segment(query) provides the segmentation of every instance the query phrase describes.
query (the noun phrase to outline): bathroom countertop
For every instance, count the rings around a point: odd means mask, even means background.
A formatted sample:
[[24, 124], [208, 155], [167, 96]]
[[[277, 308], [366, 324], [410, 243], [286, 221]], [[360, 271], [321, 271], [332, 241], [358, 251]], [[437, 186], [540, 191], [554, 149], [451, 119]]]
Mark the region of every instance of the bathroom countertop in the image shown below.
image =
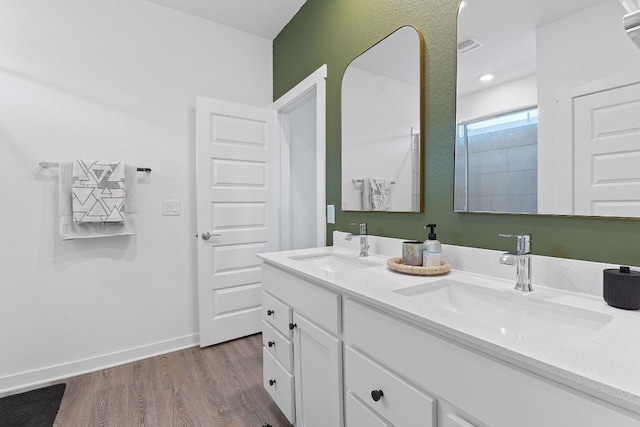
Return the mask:
[[[373, 255], [364, 259], [374, 264], [370, 267], [334, 273], [308, 267], [291, 257], [334, 254], [357, 258], [358, 252], [338, 247], [317, 248], [259, 254], [266, 264], [275, 266], [325, 287], [366, 303], [388, 313], [398, 316], [416, 325], [492, 356], [608, 402], [640, 414], [640, 311], [621, 310], [609, 306], [599, 297], [535, 285], [534, 292], [524, 293], [514, 290], [514, 281], [491, 277], [452, 269], [448, 275], [431, 277], [406, 275], [389, 270], [386, 265], [387, 257]], [[512, 298], [526, 298], [540, 304], [555, 303], [570, 307], [578, 313], [587, 310], [597, 316], [613, 318], [608, 324], [584, 341], [575, 345], [567, 345], [530, 337], [514, 336], [495, 326], [420, 301], [394, 291], [412, 286], [433, 284], [443, 278], [474, 284]]]

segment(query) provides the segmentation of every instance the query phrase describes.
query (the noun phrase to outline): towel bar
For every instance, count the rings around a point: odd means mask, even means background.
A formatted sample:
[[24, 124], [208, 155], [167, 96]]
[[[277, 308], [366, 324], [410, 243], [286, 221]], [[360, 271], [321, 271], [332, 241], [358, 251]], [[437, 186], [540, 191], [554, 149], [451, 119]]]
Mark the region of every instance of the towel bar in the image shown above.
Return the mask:
[[[352, 183], [355, 184], [361, 184], [365, 181], [362, 179], [352, 179]], [[397, 184], [396, 183], [395, 181], [390, 181], [389, 183], [393, 185]]]
[[[59, 167], [59, 163], [55, 162], [39, 162], [39, 167], [44, 168]], [[153, 170], [151, 168], [143, 167], [137, 167], [137, 171], [141, 172], [145, 172], [149, 173]]]

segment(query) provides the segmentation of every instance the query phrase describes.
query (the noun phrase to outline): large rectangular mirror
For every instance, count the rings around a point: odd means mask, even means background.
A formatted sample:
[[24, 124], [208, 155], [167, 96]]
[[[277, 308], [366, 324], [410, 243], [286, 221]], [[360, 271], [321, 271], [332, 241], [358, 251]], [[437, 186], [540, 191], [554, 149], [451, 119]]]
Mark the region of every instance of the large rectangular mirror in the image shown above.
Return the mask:
[[353, 60], [347, 67], [342, 80], [341, 102], [342, 116], [341, 174], [342, 210], [353, 211], [418, 212], [422, 210], [422, 96], [423, 91], [422, 64], [423, 39], [415, 28], [406, 26], [397, 30]]
[[461, 5], [458, 22], [457, 130], [455, 145], [455, 187], [454, 210], [462, 211], [629, 217], [640, 217], [640, 50], [623, 27], [623, 17], [638, 8], [638, 0], [466, 0]]

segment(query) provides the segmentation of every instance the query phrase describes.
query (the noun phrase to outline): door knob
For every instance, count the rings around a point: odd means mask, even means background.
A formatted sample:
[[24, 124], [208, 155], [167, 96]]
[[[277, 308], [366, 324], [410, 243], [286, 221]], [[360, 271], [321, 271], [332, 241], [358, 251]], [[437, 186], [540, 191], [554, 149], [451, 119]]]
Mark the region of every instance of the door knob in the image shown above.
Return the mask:
[[275, 342], [273, 341], [269, 341], [268, 343], [268, 347], [273, 347], [275, 344]]
[[201, 238], [204, 240], [209, 240], [211, 236], [216, 237], [221, 237], [221, 234], [213, 234], [209, 232], [204, 232], [203, 234], [202, 232]]
[[272, 379], [273, 380], [269, 380], [269, 384], [270, 386], [274, 386], [276, 384], [276, 380]]

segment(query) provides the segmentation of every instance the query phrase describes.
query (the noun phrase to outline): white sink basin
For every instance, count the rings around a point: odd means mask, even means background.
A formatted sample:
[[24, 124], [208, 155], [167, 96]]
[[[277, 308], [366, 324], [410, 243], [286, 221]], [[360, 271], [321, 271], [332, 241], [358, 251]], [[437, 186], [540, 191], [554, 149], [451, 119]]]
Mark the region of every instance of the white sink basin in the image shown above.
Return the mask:
[[579, 346], [604, 327], [612, 320], [612, 316], [606, 314], [562, 305], [550, 302], [528, 298], [523, 293], [490, 289], [450, 279], [444, 279], [435, 282], [401, 289], [394, 292], [422, 301], [426, 304], [476, 320], [496, 329], [499, 334], [521, 340], [534, 338], [555, 344], [571, 347]]
[[321, 254], [307, 255], [292, 257], [288, 257], [300, 263], [302, 268], [311, 268], [328, 272], [336, 273], [358, 269], [367, 268], [380, 265], [379, 263], [372, 262], [359, 257], [352, 257], [336, 254], [325, 253]]

